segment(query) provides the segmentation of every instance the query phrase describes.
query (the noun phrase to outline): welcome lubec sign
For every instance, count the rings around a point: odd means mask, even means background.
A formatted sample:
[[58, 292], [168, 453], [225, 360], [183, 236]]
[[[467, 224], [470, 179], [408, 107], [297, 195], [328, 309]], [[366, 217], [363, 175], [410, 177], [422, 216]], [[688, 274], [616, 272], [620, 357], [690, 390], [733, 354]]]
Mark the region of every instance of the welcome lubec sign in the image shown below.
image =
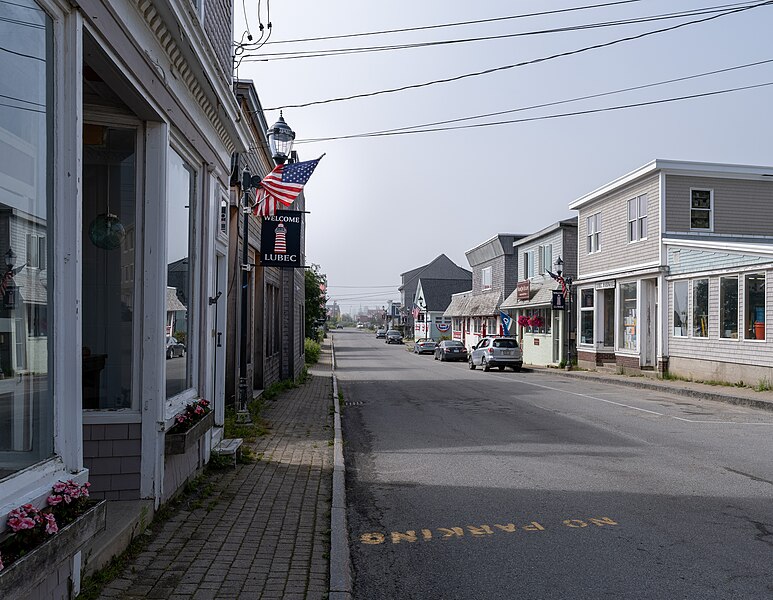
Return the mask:
[[265, 267], [272, 266], [290, 268], [303, 268], [301, 252], [301, 238], [303, 213], [299, 211], [289, 211], [279, 210], [273, 215], [263, 217], [261, 236], [261, 264]]

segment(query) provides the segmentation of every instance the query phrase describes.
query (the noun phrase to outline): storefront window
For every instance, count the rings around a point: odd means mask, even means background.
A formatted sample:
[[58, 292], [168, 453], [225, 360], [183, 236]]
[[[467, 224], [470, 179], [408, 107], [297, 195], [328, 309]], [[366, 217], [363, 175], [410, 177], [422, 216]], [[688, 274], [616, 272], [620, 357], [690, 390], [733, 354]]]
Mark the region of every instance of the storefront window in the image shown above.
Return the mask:
[[83, 310], [82, 331], [83, 355], [83, 407], [87, 409], [114, 409], [133, 408], [133, 383], [135, 293], [136, 179], [136, 130], [86, 124], [83, 135], [83, 213], [82, 286]]
[[580, 295], [581, 322], [580, 323], [580, 344], [594, 344], [594, 289], [590, 288], [581, 290]]
[[192, 258], [191, 245], [196, 193], [196, 175], [194, 170], [174, 149], [169, 150], [166, 235], [167, 243], [167, 280], [165, 337], [166, 341], [166, 393], [168, 399], [191, 386], [190, 330], [192, 299]]
[[699, 279], [693, 281], [693, 336], [698, 337], [708, 337], [708, 309], [709, 279]]
[[551, 315], [547, 309], [535, 309], [527, 311], [525, 313], [531, 324], [526, 330], [527, 331], [534, 334], [549, 334], [551, 331]]
[[53, 245], [47, 225], [53, 188], [52, 158], [53, 138], [52, 96], [53, 88], [53, 41], [52, 20], [32, 0], [16, 0], [4, 4], [0, 21], [0, 39], [3, 52], [0, 62], [0, 219], [0, 253], [5, 258], [0, 263], [0, 439], [0, 480], [53, 455], [53, 418], [52, 383], [49, 376], [52, 355], [48, 352], [49, 313], [53, 302], [47, 272]]
[[620, 321], [622, 328], [621, 336], [622, 348], [628, 350], [637, 350], [637, 283], [620, 284]]
[[745, 299], [744, 303], [745, 317], [745, 334], [747, 339], [752, 339], [765, 340], [765, 275], [761, 273], [756, 274], [750, 274], [745, 276]]
[[673, 336], [688, 336], [688, 281], [676, 281], [673, 285]]
[[614, 300], [615, 296], [615, 289], [603, 289], [604, 314], [603, 321], [604, 324], [603, 339], [604, 346], [610, 348], [614, 348], [615, 316], [615, 304]]
[[738, 277], [724, 277], [720, 279], [720, 338], [738, 339]]

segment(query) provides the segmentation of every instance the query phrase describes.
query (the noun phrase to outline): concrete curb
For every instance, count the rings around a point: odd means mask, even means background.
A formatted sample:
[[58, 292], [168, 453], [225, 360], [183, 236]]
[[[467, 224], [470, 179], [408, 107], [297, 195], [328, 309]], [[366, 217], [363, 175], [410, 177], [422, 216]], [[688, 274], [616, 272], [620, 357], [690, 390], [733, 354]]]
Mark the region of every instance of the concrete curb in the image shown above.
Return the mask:
[[624, 378], [608, 377], [580, 371], [572, 371], [568, 372], [556, 369], [530, 367], [527, 371], [526, 367], [522, 371], [550, 375], [560, 375], [564, 377], [577, 378], [589, 381], [600, 381], [606, 383], [666, 392], [693, 398], [718, 401], [740, 406], [744, 406], [764, 410], [773, 411], [773, 402], [729, 394], [725, 394], [709, 390], [683, 387], [678, 385], [671, 385], [665, 382], [650, 381], [645, 378], [636, 378], [628, 377]]
[[332, 366], [333, 370], [332, 377], [333, 397], [335, 413], [334, 422], [334, 452], [331, 518], [330, 581], [330, 589], [329, 600], [351, 600], [352, 595], [351, 562], [348, 543], [348, 532], [346, 516], [345, 471], [341, 420], [341, 409], [338, 394], [338, 384], [335, 372], [336, 365], [334, 344], [331, 335]]

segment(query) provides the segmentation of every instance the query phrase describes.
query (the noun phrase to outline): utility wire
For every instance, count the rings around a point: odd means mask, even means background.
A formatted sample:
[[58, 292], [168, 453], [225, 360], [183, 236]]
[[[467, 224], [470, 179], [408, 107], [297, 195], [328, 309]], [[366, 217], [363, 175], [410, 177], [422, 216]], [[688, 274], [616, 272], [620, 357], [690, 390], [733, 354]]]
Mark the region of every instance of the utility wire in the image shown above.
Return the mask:
[[45, 112], [47, 111], [31, 107], [23, 107], [5, 103], [0, 101], [0, 106], [16, 109], [24, 111], [33, 112], [43, 114], [47, 113]]
[[[376, 134], [381, 134], [404, 131], [415, 129], [468, 121], [543, 108], [603, 97], [680, 82], [766, 64], [773, 63], [773, 58], [755, 62], [666, 80], [582, 96], [511, 109], [426, 123], [368, 132], [346, 136], [337, 139], [345, 139]], [[300, 140], [296, 143], [318, 141], [316, 139]]]
[[621, 110], [632, 108], [662, 104], [705, 97], [714, 96], [734, 92], [760, 88], [773, 85], [773, 81], [763, 83], [724, 89], [708, 92], [656, 100], [601, 108], [518, 119], [506, 120], [485, 123], [421, 129], [406, 131], [399, 131], [376, 134], [370, 134], [322, 138], [296, 141], [295, 144], [355, 138], [385, 137], [390, 136], [476, 128], [529, 122], [576, 116]]
[[483, 19], [415, 27], [336, 35], [275, 41], [270, 44], [284, 44], [341, 39], [419, 31], [487, 23], [564, 13], [573, 12], [624, 4], [637, 3], [644, 0], [622, 0], [570, 8], [498, 17]]
[[2, 94], [0, 94], [0, 98], [4, 98], [15, 101], [34, 105], [45, 108], [47, 106], [43, 103], [33, 101]]
[[386, 89], [359, 94], [297, 104], [288, 104], [278, 107], [265, 108], [266, 111], [290, 108], [300, 108], [368, 97], [426, 87], [494, 73], [528, 65], [535, 64], [563, 57], [574, 55], [631, 41], [705, 22], [711, 21], [722, 17], [773, 4], [773, 0], [766, 0], [759, 3], [732, 10], [722, 13], [672, 26], [589, 46], [578, 49], [520, 62], [475, 72], [468, 73], [448, 78], [434, 80], [427, 82]]
[[[309, 58], [329, 57], [376, 52], [411, 49], [507, 39], [522, 37], [598, 29], [690, 17], [708, 14], [713, 14], [726, 11], [729, 6], [739, 6], [739, 2], [732, 5], [725, 5], [632, 18], [547, 29], [486, 36], [395, 45], [321, 50], [295, 51], [261, 54], [245, 54], [245, 60], [252, 62], [263, 62]], [[747, 2], [741, 6], [749, 6]]]
[[43, 58], [32, 55], [19, 52], [0, 46], [0, 51], [2, 51], [22, 57], [40, 61], [45, 63], [45, 59]]

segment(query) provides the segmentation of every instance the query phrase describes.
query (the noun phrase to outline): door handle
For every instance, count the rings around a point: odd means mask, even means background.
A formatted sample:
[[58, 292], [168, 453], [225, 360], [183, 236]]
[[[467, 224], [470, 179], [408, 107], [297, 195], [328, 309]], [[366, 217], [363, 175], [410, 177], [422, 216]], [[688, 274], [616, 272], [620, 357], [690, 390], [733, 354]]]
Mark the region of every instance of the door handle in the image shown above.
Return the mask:
[[217, 334], [217, 347], [222, 347], [221, 338], [222, 334], [223, 333], [219, 332]]

